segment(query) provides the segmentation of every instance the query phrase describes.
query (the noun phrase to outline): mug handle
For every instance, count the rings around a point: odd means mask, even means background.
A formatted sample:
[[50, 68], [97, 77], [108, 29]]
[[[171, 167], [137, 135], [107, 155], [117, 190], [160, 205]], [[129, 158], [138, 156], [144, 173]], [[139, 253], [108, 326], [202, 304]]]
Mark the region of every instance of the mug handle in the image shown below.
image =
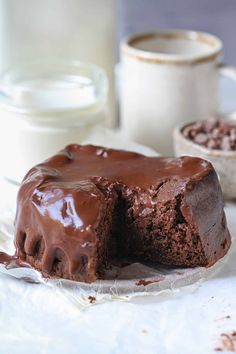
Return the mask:
[[[223, 63], [221, 63], [218, 65], [219, 73], [220, 75], [230, 79], [231, 80], [236, 82], [236, 66], [229, 66]], [[227, 116], [228, 118], [236, 120], [236, 111], [235, 111], [228, 113]]]

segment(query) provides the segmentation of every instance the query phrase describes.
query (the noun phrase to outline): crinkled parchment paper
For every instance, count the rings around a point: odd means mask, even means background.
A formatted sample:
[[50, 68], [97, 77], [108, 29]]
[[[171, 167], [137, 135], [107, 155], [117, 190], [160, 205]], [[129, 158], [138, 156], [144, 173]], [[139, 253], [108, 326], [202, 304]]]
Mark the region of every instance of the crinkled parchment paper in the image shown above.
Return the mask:
[[[7, 269], [2, 263], [0, 266], [0, 272], [25, 281], [37, 283], [42, 283], [48, 286], [53, 287], [57, 290], [59, 289], [82, 306], [87, 305], [89, 296], [92, 303], [95, 297], [96, 302], [112, 299], [126, 300], [139, 295], [158, 294], [165, 291], [174, 291], [180, 287], [192, 284], [198, 284], [218, 270], [228, 257], [217, 262], [213, 267], [209, 268], [200, 267], [191, 269], [175, 268], [164, 266], [155, 266], [147, 264], [134, 263], [120, 267], [114, 266], [107, 272], [105, 280], [99, 280], [94, 283], [90, 284], [81, 283], [62, 279], [46, 279], [42, 277], [40, 273], [32, 268], [15, 268]], [[157, 155], [157, 153], [150, 149], [128, 141], [124, 139], [121, 133], [117, 132], [115, 133], [105, 129], [98, 127], [93, 130], [84, 143], [90, 143], [103, 146], [136, 151], [151, 156]], [[14, 248], [13, 239], [14, 229], [13, 224], [15, 211], [13, 205], [12, 208], [1, 213], [0, 220], [0, 250], [10, 254], [14, 254]], [[15, 195], [18, 189], [12, 186], [10, 187], [15, 189]]]

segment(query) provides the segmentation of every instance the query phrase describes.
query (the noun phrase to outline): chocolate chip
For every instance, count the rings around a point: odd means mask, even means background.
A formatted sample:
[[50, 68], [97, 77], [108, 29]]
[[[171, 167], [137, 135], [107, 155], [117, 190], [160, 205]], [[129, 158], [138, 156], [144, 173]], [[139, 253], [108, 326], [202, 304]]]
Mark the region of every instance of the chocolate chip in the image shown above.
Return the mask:
[[230, 139], [229, 136], [225, 135], [222, 139], [221, 144], [221, 148], [222, 150], [226, 150], [227, 151], [231, 149]]
[[203, 145], [207, 142], [208, 138], [208, 137], [207, 135], [203, 133], [200, 133], [196, 135], [194, 139], [195, 142], [199, 144]]
[[231, 141], [236, 141], [236, 129], [232, 128], [230, 130], [230, 135], [229, 133]]
[[197, 134], [203, 131], [203, 126], [202, 122], [197, 123], [193, 124], [192, 129], [196, 134]]
[[188, 127], [185, 127], [182, 133], [184, 136], [184, 137], [188, 138], [192, 136], [191, 135], [192, 127], [190, 126], [186, 126]]
[[229, 134], [230, 130], [230, 124], [228, 122], [224, 121], [220, 121], [219, 124], [219, 129], [221, 134], [224, 135]]
[[214, 128], [212, 132], [211, 133], [212, 138], [216, 138], [220, 136], [220, 129], [218, 128]]
[[213, 140], [215, 139], [210, 139], [207, 143], [207, 147], [211, 149], [217, 149], [218, 146], [217, 141]]
[[217, 125], [218, 122], [216, 118], [210, 118], [209, 120], [205, 122], [205, 131], [208, 133], [212, 131]]

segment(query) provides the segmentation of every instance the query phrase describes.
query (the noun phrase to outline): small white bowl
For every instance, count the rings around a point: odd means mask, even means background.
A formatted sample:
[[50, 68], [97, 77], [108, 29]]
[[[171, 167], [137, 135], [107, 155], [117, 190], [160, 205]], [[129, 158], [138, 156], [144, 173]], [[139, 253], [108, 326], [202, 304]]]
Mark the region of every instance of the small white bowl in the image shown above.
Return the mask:
[[183, 129], [186, 125], [176, 127], [173, 133], [174, 143], [174, 150], [176, 156], [187, 155], [196, 156], [210, 161], [213, 165], [217, 173], [218, 173], [220, 182], [224, 196], [228, 199], [236, 198], [236, 151], [228, 151], [212, 149], [207, 148], [201, 145], [197, 144], [190, 140], [184, 137], [182, 133]]

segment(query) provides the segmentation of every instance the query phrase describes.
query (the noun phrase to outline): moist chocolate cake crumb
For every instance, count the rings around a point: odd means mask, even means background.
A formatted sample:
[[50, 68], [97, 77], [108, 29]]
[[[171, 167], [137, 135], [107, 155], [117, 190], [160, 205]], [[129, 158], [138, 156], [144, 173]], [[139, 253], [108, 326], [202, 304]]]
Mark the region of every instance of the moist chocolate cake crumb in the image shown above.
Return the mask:
[[195, 143], [206, 147], [210, 149], [216, 149], [229, 151], [231, 150], [236, 151], [236, 123], [230, 120], [222, 119], [211, 118], [211, 119], [204, 121], [193, 123], [184, 127], [182, 133], [186, 138], [191, 140]]
[[[147, 157], [136, 153], [103, 148], [90, 145], [82, 146], [74, 144], [70, 145], [53, 157], [31, 169], [24, 179], [19, 190], [15, 226], [16, 256], [42, 272], [44, 276], [59, 277], [77, 281], [90, 282], [104, 278], [104, 273], [114, 259], [126, 259], [130, 261], [161, 263], [165, 265], [191, 267], [202, 266], [210, 266], [226, 254], [231, 242], [225, 219], [222, 193], [216, 173], [210, 162], [197, 158], [185, 156], [179, 158]], [[196, 130], [202, 128], [199, 123]], [[141, 278], [140, 285], [144, 285]]]
[[6, 269], [23, 268], [31, 268], [30, 264], [27, 263], [21, 260], [15, 255], [10, 255], [4, 252], [0, 251], [0, 264], [4, 264], [6, 268]]
[[146, 286], [153, 283], [158, 282], [158, 280], [150, 280], [140, 279], [139, 281], [135, 283], [135, 285], [140, 286]]
[[96, 301], [96, 297], [92, 296], [88, 296], [88, 299], [90, 303], [95, 303]]
[[226, 316], [213, 320], [216, 322], [218, 321], [231, 319], [231, 316], [230, 315], [226, 315]]

